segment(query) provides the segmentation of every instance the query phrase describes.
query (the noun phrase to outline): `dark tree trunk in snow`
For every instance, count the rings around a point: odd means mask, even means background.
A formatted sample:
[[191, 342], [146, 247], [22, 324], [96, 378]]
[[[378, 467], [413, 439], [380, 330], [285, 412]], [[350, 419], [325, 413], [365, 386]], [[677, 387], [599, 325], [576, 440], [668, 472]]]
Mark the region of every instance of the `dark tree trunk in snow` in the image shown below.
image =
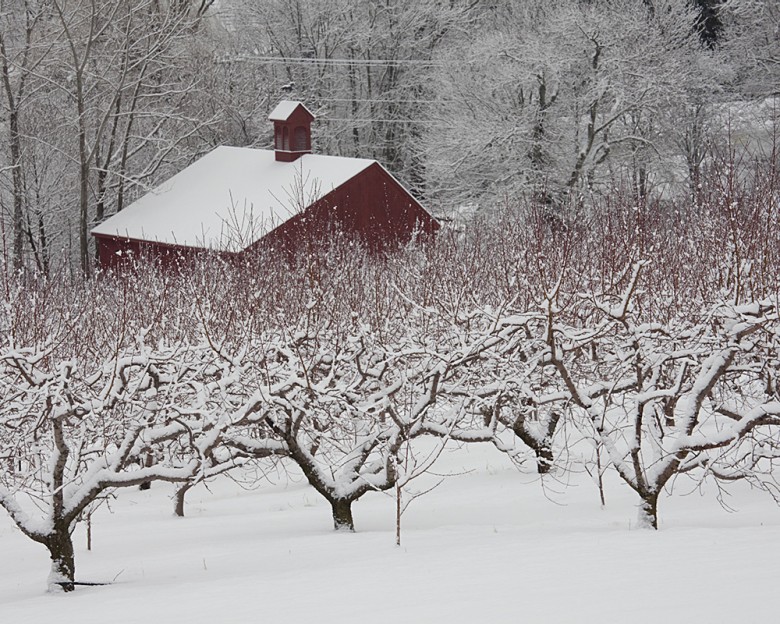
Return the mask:
[[520, 438], [525, 445], [532, 449], [536, 457], [537, 469], [538, 474], [543, 475], [548, 474], [552, 468], [554, 463], [554, 456], [552, 446], [552, 439], [560, 419], [560, 415], [556, 413], [551, 416], [547, 422], [546, 429], [542, 436], [533, 432], [526, 420], [526, 416], [522, 414], [518, 416], [512, 425], [512, 429], [516, 436]]
[[544, 443], [542, 444], [533, 449], [536, 455], [537, 469], [538, 474], [544, 475], [549, 473], [553, 465], [554, 458], [552, 450], [550, 446]]
[[331, 502], [334, 525], [334, 529], [338, 531], [347, 531], [354, 532], [354, 524], [351, 507], [353, 500], [343, 499], [336, 499]]
[[658, 494], [656, 493], [642, 495], [642, 501], [639, 506], [638, 515], [638, 527], [657, 530], [658, 526], [658, 512], [657, 508], [658, 500]]
[[67, 526], [56, 526], [54, 531], [46, 540], [45, 545], [49, 551], [51, 560], [51, 570], [48, 581], [49, 591], [61, 590], [67, 592], [74, 591], [75, 569], [75, 564], [73, 544], [69, 530]]
[[[154, 459], [153, 454], [148, 450], [144, 456], [143, 466], [147, 468], [151, 467], [154, 463]], [[139, 484], [139, 490], [144, 491], [151, 489], [151, 481], [147, 481]]]
[[176, 489], [175, 498], [174, 514], [178, 517], [184, 517], [185, 502], [185, 498], [186, 494], [193, 485], [189, 483], [185, 483]]

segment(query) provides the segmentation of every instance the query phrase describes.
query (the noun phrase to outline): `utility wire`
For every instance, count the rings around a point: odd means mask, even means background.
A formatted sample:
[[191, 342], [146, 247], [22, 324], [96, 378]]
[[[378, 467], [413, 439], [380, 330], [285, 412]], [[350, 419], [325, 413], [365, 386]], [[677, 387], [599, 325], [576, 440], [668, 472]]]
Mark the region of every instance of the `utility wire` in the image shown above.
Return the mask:
[[443, 127], [452, 127], [449, 125], [441, 122], [409, 119], [361, 119], [339, 118], [331, 118], [322, 116], [317, 118], [318, 121], [354, 123], [398, 123], [436, 126]]
[[315, 97], [314, 99], [318, 102], [367, 103], [386, 103], [395, 104], [399, 103], [424, 104], [438, 104], [451, 102], [454, 100], [447, 100], [443, 99], [439, 100], [402, 99], [382, 99], [360, 98], [329, 98]]
[[[279, 57], [258, 56], [243, 54], [223, 58], [217, 61], [221, 63], [240, 62], [249, 62], [263, 64], [277, 64], [281, 63], [292, 64], [331, 66], [367, 66], [394, 67], [406, 65], [421, 67], [444, 67], [457, 64], [450, 61], [433, 61], [417, 59], [363, 59], [331, 58]], [[467, 65], [472, 63], [464, 62], [456, 65]]]

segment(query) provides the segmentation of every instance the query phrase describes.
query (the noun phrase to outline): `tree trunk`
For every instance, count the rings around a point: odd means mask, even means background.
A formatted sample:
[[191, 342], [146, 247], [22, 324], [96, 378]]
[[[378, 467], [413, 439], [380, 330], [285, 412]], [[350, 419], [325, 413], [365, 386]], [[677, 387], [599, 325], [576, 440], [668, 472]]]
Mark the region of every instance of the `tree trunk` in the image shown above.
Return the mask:
[[67, 526], [55, 526], [54, 532], [50, 535], [45, 544], [50, 553], [51, 563], [51, 569], [48, 581], [49, 591], [59, 591], [70, 592], [74, 590], [75, 570], [75, 562], [73, 545], [70, 533]]
[[540, 475], [548, 474], [554, 465], [554, 456], [552, 448], [552, 437], [559, 419], [555, 418], [551, 419], [548, 425], [548, 431], [545, 439], [540, 440], [527, 428], [525, 417], [522, 415], [516, 419], [512, 425], [513, 432], [519, 437], [524, 444], [533, 450], [536, 457], [537, 471]]
[[175, 501], [174, 512], [175, 516], [180, 517], [184, 517], [185, 502], [185, 498], [186, 494], [192, 487], [192, 483], [185, 483], [176, 489], [175, 496]]
[[[154, 463], [154, 459], [151, 451], [147, 451], [144, 456], [143, 466], [147, 468], [151, 467]], [[151, 489], [151, 481], [147, 481], [139, 484], [139, 490], [144, 491]]]
[[351, 507], [353, 501], [348, 499], [336, 499], [331, 502], [334, 525], [334, 529], [337, 531], [347, 531], [354, 532], [354, 524]]
[[642, 502], [640, 504], [638, 510], [638, 518], [637, 527], [643, 529], [652, 529], [657, 530], [658, 526], [657, 506], [658, 498], [658, 493], [643, 496]]
[[14, 269], [18, 270], [22, 267], [24, 230], [23, 225], [23, 210], [24, 188], [21, 159], [21, 137], [19, 127], [19, 113], [10, 80], [10, 70], [8, 65], [4, 41], [0, 38], [0, 51], [3, 59], [2, 72], [9, 110], [9, 143], [12, 174], [12, 185], [13, 207], [12, 218], [13, 236], [12, 259]]
[[13, 267], [17, 270], [23, 266], [23, 203], [24, 185], [22, 177], [21, 152], [20, 139], [18, 123], [18, 116], [15, 110], [10, 111], [10, 148], [12, 161], [13, 201]]
[[89, 219], [88, 211], [89, 201], [89, 185], [88, 187], [90, 168], [86, 154], [85, 139], [82, 133], [80, 136], [80, 148], [79, 152], [81, 160], [80, 167], [79, 216], [79, 243], [82, 273], [86, 277], [90, 277], [91, 261], [89, 253], [89, 239], [88, 235]]
[[402, 507], [402, 489], [400, 483], [396, 480], [396, 545], [399, 546], [401, 545], [401, 522], [403, 510]]
[[554, 458], [552, 448], [546, 443], [542, 443], [533, 449], [536, 455], [537, 469], [538, 474], [543, 475], [548, 474], [553, 466]]

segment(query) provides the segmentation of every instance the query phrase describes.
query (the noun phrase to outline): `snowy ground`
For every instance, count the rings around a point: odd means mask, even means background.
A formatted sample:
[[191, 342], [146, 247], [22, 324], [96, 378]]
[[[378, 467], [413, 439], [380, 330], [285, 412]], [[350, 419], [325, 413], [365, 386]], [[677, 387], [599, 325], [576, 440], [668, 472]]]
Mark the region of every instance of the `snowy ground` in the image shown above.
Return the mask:
[[766, 495], [737, 486], [729, 503], [739, 511], [727, 513], [710, 494], [686, 493], [683, 486], [661, 503], [661, 531], [633, 531], [635, 514], [633, 494], [613, 480], [608, 483], [606, 510], [600, 508], [595, 485], [586, 475], [575, 476], [569, 489], [551, 481], [545, 492], [531, 476], [520, 474], [492, 449], [473, 447], [443, 456], [443, 470], [474, 469], [447, 479], [439, 488], [412, 503], [404, 517], [403, 547], [394, 546], [393, 500], [376, 493], [354, 505], [357, 534], [337, 534], [330, 530], [329, 509], [314, 491], [302, 483], [267, 485], [250, 492], [225, 479], [189, 494], [187, 519], [172, 518], [169, 486], [156, 485], [150, 492], [128, 491], [95, 515], [93, 551], [86, 552], [83, 527], [76, 532], [78, 579], [116, 582], [109, 586], [81, 589], [70, 595], [45, 594], [48, 559], [44, 549], [23, 537], [4, 516], [0, 516], [0, 622], [121, 623], [125, 622], [208, 623], [277, 622], [468, 623], [721, 623], [777, 622], [776, 581], [780, 574], [780, 512]]

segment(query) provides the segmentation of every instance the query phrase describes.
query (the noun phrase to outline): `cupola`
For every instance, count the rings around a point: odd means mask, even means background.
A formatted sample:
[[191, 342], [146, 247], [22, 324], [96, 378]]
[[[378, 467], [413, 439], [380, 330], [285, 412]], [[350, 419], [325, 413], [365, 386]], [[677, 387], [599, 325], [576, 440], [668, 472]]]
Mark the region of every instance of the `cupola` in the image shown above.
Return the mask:
[[311, 123], [315, 117], [301, 102], [282, 100], [270, 114], [268, 119], [274, 122], [274, 141], [275, 157], [276, 161], [289, 162], [294, 161], [304, 154], [311, 153]]

